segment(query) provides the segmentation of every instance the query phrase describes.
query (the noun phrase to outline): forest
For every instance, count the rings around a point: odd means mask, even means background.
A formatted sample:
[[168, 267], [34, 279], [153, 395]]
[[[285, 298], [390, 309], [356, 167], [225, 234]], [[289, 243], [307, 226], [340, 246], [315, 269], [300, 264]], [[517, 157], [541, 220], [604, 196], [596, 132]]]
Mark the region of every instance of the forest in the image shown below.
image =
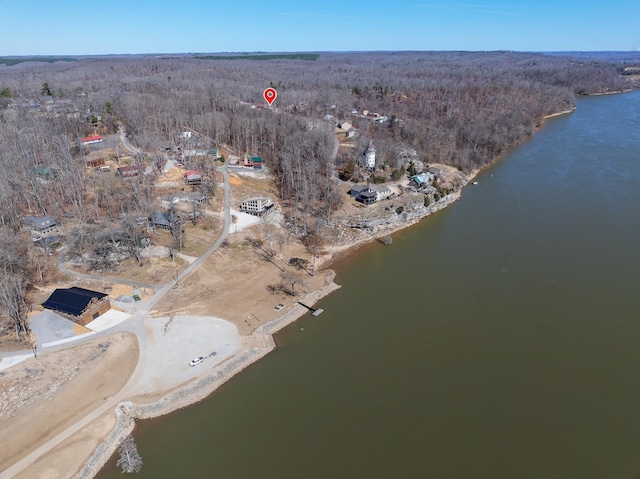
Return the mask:
[[[25, 215], [48, 215], [55, 219], [74, 218], [75, 230], [68, 244], [83, 245], [98, 219], [113, 221], [148, 213], [157, 199], [153, 190], [153, 173], [127, 182], [112, 175], [88, 175], [82, 138], [91, 134], [112, 135], [125, 130], [129, 142], [139, 151], [134, 161], [142, 167], [159, 166], [178, 145], [180, 133], [186, 129], [199, 132], [203, 148], [225, 147], [236, 152], [262, 157], [271, 171], [293, 235], [315, 234], [342, 200], [337, 191], [338, 176], [361, 157], [370, 139], [375, 141], [380, 172], [405, 170], [407, 149], [413, 150], [424, 164], [443, 163], [467, 172], [486, 165], [530, 136], [546, 115], [573, 109], [577, 96], [636, 89], [638, 59], [631, 54], [608, 61], [588, 56], [505, 52], [380, 52], [273, 55], [261, 59], [250, 56], [93, 57], [51, 62], [7, 61], [0, 65], [0, 281], [0, 333], [27, 331], [28, 295], [34, 285], [46, 282], [47, 254], [36, 247], [22, 225]], [[359, 133], [355, 147], [336, 156], [335, 130], [321, 119], [328, 117], [350, 121]], [[267, 86], [278, 89], [274, 108], [267, 108], [261, 94]], [[135, 222], [125, 222], [121, 229], [128, 238], [139, 238]], [[378, 123], [360, 113], [368, 109], [387, 119]], [[55, 171], [55, 178], [43, 177], [46, 171]], [[105, 233], [95, 230], [94, 241]]]

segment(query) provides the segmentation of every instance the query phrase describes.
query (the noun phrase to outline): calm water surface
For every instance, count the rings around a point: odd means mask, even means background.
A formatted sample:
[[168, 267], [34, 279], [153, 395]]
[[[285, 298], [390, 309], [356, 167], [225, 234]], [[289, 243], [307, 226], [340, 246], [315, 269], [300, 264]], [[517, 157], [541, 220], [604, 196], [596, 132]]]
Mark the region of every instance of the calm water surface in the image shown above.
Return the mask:
[[[479, 185], [467, 187], [459, 203], [394, 236], [392, 246], [368, 245], [336, 266], [343, 288], [320, 303], [326, 312], [318, 318], [305, 317], [277, 335], [279, 349], [241, 374], [206, 401], [170, 416], [140, 423], [134, 435], [145, 464], [138, 478], [461, 478], [563, 478], [639, 478], [640, 470], [640, 91], [627, 94], [581, 99], [574, 114], [552, 119], [534, 138], [478, 177]], [[104, 479], [122, 477], [112, 462], [98, 477]]]

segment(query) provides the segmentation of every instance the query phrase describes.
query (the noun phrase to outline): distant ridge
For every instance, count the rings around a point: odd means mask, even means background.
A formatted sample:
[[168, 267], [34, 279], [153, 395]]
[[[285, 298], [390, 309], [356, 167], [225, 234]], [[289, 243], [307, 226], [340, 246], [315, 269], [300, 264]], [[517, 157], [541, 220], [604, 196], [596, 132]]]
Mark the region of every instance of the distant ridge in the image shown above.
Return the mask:
[[292, 54], [250, 54], [228, 55], [217, 55], [195, 56], [194, 59], [215, 60], [277, 60], [281, 59], [288, 60], [296, 60], [315, 61], [321, 55], [314, 53], [296, 53]]
[[594, 52], [586, 51], [555, 51], [551, 52], [540, 52], [547, 55], [577, 58], [586, 60], [609, 61], [621, 62], [636, 61], [640, 61], [640, 51], [592, 51]]
[[52, 63], [60, 61], [71, 62], [76, 61], [79, 59], [70, 57], [42, 56], [32, 56], [30, 57], [0, 57], [0, 63], [8, 66], [12, 66], [20, 63], [31, 62], [37, 62]]

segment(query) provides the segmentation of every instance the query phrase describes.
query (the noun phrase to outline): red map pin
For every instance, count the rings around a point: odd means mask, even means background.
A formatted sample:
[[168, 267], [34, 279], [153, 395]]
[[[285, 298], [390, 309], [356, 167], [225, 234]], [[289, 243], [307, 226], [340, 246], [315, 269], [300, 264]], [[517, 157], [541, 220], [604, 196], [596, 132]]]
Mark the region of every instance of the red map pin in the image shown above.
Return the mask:
[[268, 88], [264, 90], [263, 94], [264, 98], [269, 105], [270, 107], [272, 104], [275, 100], [277, 96], [277, 91], [273, 88]]

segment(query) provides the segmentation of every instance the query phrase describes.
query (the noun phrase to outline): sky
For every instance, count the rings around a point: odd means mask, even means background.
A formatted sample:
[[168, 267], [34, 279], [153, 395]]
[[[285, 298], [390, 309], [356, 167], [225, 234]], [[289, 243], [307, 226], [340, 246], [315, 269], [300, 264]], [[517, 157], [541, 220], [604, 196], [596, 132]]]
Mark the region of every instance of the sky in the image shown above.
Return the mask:
[[104, 2], [90, 2], [78, 0], [0, 0], [0, 55], [81, 55], [169, 53], [335, 51], [416, 50], [440, 50], [587, 51], [640, 51], [640, 0], [459, 0], [395, 0], [350, 0], [346, 1], [254, 0], [111, 0]]

